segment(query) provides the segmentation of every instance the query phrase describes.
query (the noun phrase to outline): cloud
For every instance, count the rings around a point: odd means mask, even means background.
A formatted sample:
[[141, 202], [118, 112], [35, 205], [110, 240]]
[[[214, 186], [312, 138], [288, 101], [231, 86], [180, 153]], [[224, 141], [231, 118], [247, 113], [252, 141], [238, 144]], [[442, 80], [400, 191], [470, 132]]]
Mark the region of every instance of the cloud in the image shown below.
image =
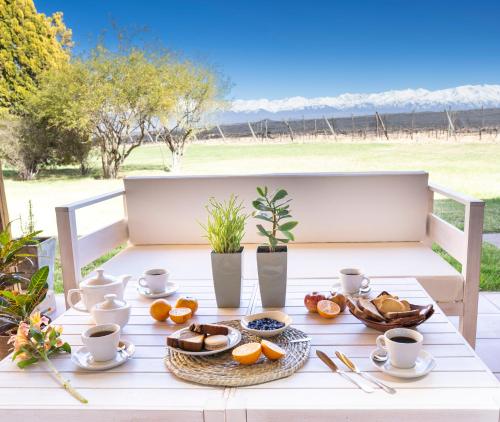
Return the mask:
[[237, 113], [253, 112], [262, 110], [273, 113], [311, 108], [322, 108], [327, 107], [340, 110], [362, 108], [406, 108], [410, 106], [419, 110], [432, 109], [439, 107], [463, 107], [467, 108], [486, 107], [500, 107], [500, 85], [467, 85], [458, 87], [431, 91], [420, 88], [416, 89], [394, 90], [377, 93], [347, 93], [334, 97], [319, 97], [315, 98], [293, 97], [277, 100], [262, 99], [250, 100], [234, 100], [230, 111]]

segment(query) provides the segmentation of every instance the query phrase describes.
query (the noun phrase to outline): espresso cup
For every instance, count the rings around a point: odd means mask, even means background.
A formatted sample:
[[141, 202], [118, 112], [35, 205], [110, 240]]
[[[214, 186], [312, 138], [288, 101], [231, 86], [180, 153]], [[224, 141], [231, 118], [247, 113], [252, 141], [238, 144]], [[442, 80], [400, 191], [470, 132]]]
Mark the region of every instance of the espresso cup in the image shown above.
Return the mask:
[[120, 338], [120, 326], [117, 324], [103, 324], [101, 325], [97, 325], [85, 331], [81, 336], [83, 344], [86, 346], [94, 361], [99, 362], [112, 360], [116, 356]]
[[423, 335], [415, 330], [404, 328], [396, 328], [386, 331], [384, 335], [379, 336], [376, 341], [377, 346], [387, 352], [392, 366], [399, 368], [406, 369], [414, 367], [418, 356], [422, 348], [423, 340]]
[[359, 293], [363, 289], [368, 289], [370, 281], [359, 269], [353, 268], [346, 268], [340, 270], [340, 284], [342, 292], [346, 294], [355, 294]]
[[143, 287], [148, 288], [151, 293], [161, 293], [165, 291], [169, 276], [169, 272], [164, 269], [151, 269], [146, 271], [142, 277], [138, 281], [139, 285]]

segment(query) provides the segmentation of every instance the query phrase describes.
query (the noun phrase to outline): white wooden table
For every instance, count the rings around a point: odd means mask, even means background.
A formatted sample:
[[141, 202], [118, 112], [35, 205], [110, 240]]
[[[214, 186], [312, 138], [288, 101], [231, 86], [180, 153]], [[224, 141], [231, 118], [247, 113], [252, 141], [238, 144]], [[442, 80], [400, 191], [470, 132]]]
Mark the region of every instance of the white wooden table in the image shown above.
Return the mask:
[[[312, 336], [311, 358], [299, 372], [288, 378], [261, 385], [244, 388], [212, 388], [185, 382], [174, 377], [164, 366], [165, 336], [180, 327], [174, 324], [153, 322], [148, 312], [149, 301], [136, 293], [134, 281], [127, 286], [126, 299], [132, 303], [132, 317], [123, 332], [125, 338], [136, 344], [136, 356], [124, 365], [103, 373], [86, 372], [75, 367], [66, 354], [53, 359], [56, 366], [89, 401], [87, 405], [80, 404], [59, 386], [42, 365], [21, 371], [9, 359], [0, 362], [0, 414], [3, 420], [22, 420], [36, 416], [38, 420], [63, 421], [101, 421], [154, 420], [243, 422], [280, 420], [293, 421], [420, 421], [498, 421], [500, 401], [499, 383], [438, 308], [434, 316], [418, 329], [425, 335], [425, 348], [435, 356], [437, 363], [435, 370], [425, 378], [412, 381], [395, 380], [373, 369], [368, 359], [378, 332], [367, 328], [347, 312], [333, 320], [326, 320], [315, 314], [309, 314], [303, 306], [303, 295], [314, 289], [327, 292], [332, 282], [324, 279], [289, 279], [286, 312], [293, 316], [294, 326]], [[179, 280], [181, 287], [178, 295], [189, 294], [197, 297], [201, 305], [195, 320], [209, 322], [239, 318], [243, 315], [261, 310], [257, 283], [253, 280], [244, 281], [242, 305], [239, 309], [220, 309], [216, 307], [211, 280]], [[363, 368], [399, 390], [396, 395], [391, 396], [378, 389], [371, 395], [362, 392], [323, 365], [314, 355], [317, 348], [331, 355], [339, 348]], [[431, 300], [415, 279], [372, 279], [374, 291], [387, 290], [417, 303], [427, 303]], [[91, 324], [89, 316], [70, 309], [55, 322], [64, 326], [64, 338], [75, 348], [81, 345], [80, 333]]]

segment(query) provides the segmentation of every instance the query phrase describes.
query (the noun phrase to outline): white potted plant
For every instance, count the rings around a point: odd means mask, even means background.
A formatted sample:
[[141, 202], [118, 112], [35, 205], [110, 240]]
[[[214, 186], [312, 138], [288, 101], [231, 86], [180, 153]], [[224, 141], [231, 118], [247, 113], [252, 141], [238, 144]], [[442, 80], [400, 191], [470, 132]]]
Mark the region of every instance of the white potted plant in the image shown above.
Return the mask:
[[239, 307], [240, 303], [242, 271], [242, 255], [243, 249], [241, 242], [245, 232], [245, 223], [248, 217], [243, 211], [242, 203], [237, 201], [237, 196], [232, 195], [228, 201], [220, 202], [211, 197], [206, 207], [208, 214], [207, 224], [202, 226], [206, 232], [206, 236], [212, 248], [211, 257], [213, 279], [216, 298], [218, 307]]
[[18, 265], [18, 270], [28, 281], [33, 274], [41, 268], [45, 266], [49, 267], [49, 273], [47, 281], [49, 290], [45, 299], [39, 306], [40, 312], [51, 312], [55, 310], [56, 305], [54, 293], [54, 271], [56, 248], [56, 237], [41, 236], [42, 231], [37, 231], [31, 199], [28, 203], [28, 212], [26, 222], [20, 215], [20, 226], [24, 237], [33, 232], [37, 234], [33, 239], [22, 248], [21, 253], [25, 254], [29, 257]]
[[263, 307], [284, 307], [286, 298], [287, 270], [287, 244], [295, 239], [291, 231], [299, 222], [288, 220], [292, 217], [289, 210], [291, 199], [285, 199], [288, 195], [287, 191], [283, 189], [270, 193], [267, 187], [256, 187], [259, 197], [251, 203], [256, 210], [253, 216], [270, 224], [269, 231], [261, 224], [257, 225], [258, 232], [267, 239], [267, 244], [259, 246], [257, 250], [257, 260], [260, 294]]

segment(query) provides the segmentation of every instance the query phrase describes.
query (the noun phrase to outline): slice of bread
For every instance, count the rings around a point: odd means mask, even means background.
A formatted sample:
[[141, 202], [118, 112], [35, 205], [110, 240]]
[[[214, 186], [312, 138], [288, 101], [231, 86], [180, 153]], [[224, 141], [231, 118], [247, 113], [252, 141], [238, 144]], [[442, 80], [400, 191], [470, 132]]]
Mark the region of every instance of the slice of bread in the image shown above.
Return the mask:
[[388, 319], [391, 320], [399, 318], [406, 318], [418, 316], [420, 312], [420, 310], [416, 309], [415, 310], [411, 310], [398, 312], [388, 312], [383, 315]]
[[189, 328], [190, 331], [201, 334], [210, 335], [229, 335], [229, 330], [227, 326], [214, 324], [204, 324], [192, 323]]
[[392, 298], [385, 298], [378, 307], [378, 310], [383, 314], [385, 314], [391, 312], [400, 312], [404, 311], [406, 307], [399, 300]]
[[364, 298], [360, 298], [358, 301], [358, 306], [367, 316], [368, 317], [376, 321], [381, 321], [379, 322], [385, 321], [385, 318], [380, 313], [375, 305], [368, 299]]
[[189, 331], [183, 331], [178, 334], [167, 337], [167, 345], [171, 347], [177, 348], [188, 351], [198, 352], [202, 350], [204, 342], [205, 336], [204, 334], [200, 334]]

